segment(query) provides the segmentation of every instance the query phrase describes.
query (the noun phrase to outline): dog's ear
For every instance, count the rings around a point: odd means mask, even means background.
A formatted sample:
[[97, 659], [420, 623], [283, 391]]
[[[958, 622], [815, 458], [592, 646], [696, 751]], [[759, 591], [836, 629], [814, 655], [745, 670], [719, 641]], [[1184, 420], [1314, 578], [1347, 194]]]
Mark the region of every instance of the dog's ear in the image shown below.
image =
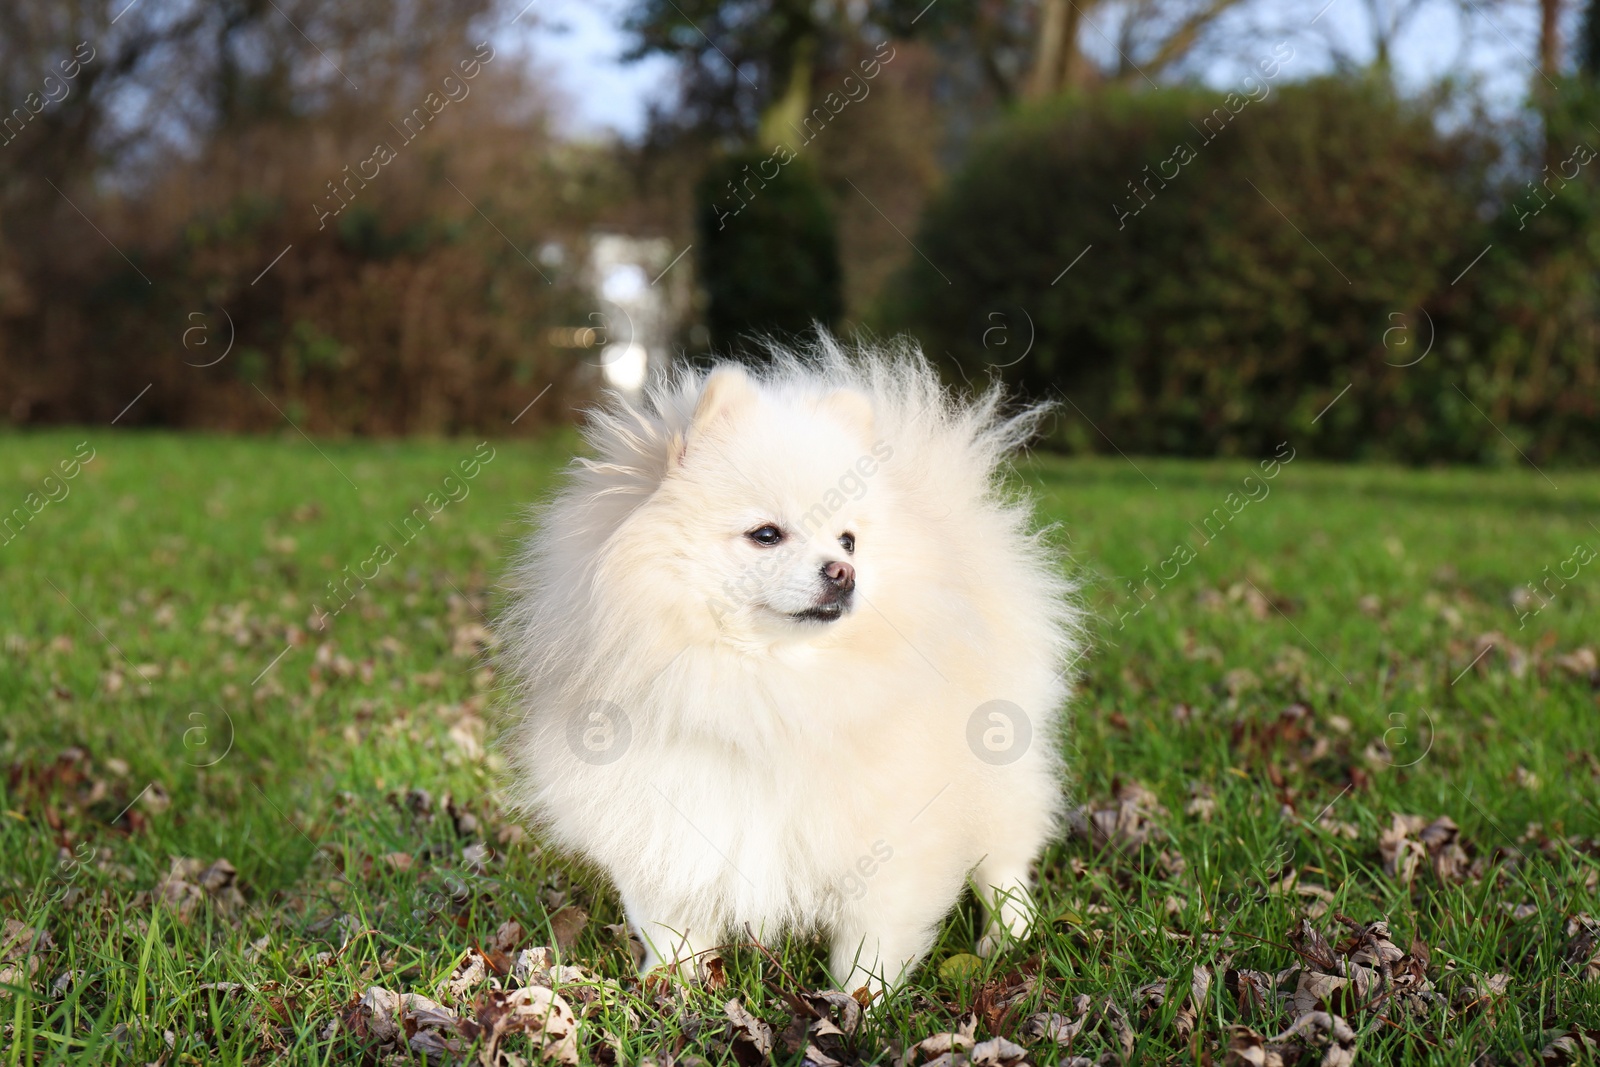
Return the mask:
[[874, 414], [871, 401], [865, 394], [854, 389], [840, 388], [830, 392], [821, 399], [820, 406], [824, 412], [843, 423], [861, 442], [870, 446], [873, 440], [874, 424]]
[[674, 437], [668, 460], [669, 473], [681, 466], [696, 438], [720, 421], [756, 400], [755, 388], [744, 368], [737, 365], [722, 365], [713, 370], [705, 380], [686, 435]]

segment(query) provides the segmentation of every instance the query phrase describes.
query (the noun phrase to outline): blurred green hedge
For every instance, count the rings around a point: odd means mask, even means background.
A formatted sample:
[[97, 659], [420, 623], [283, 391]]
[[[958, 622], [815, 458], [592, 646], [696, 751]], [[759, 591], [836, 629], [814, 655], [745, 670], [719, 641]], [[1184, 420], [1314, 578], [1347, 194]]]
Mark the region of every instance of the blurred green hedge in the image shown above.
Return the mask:
[[[1517, 185], [1504, 178], [1518, 166], [1502, 135], [1475, 125], [1445, 133], [1427, 102], [1403, 100], [1378, 82], [1328, 78], [1284, 86], [1256, 80], [1252, 96], [1166, 88], [1157, 93], [1104, 93], [1019, 112], [975, 150], [927, 213], [915, 242], [922, 253], [888, 291], [881, 326], [912, 329], [960, 378], [996, 374], [1031, 395], [1067, 398], [1052, 442], [1063, 447], [1197, 455], [1265, 454], [1286, 439], [1326, 457], [1493, 461], [1522, 450], [1534, 458], [1592, 459], [1600, 455], [1594, 279], [1600, 239], [1595, 217], [1598, 162], [1564, 167], [1575, 179], [1550, 183], [1549, 206], [1519, 229]], [[1590, 101], [1572, 90], [1551, 142], [1600, 146]]]
[[696, 190], [696, 220], [700, 249], [697, 265], [708, 301], [704, 319], [714, 345], [724, 349], [758, 335], [787, 339], [810, 332], [817, 323], [830, 327], [843, 313], [842, 274], [834, 218], [827, 189], [810, 162], [784, 147], [774, 151], [743, 149], [714, 161]]

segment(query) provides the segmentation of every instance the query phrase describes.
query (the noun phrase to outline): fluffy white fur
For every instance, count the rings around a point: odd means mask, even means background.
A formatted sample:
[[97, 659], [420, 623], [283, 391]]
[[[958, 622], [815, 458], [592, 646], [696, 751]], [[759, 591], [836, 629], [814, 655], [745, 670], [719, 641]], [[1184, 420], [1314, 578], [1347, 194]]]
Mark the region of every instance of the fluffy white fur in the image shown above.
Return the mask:
[[[697, 955], [749, 930], [764, 938], [786, 931], [827, 935], [834, 977], [847, 990], [893, 985], [918, 963], [969, 877], [991, 912], [982, 952], [1006, 933], [1024, 935], [1031, 917], [1030, 865], [1055, 830], [1065, 786], [1060, 751], [1067, 664], [1078, 639], [1070, 585], [1034, 529], [1030, 503], [999, 488], [1001, 465], [1034, 431], [1041, 409], [1004, 417], [997, 388], [966, 402], [943, 389], [933, 368], [909, 345], [848, 353], [827, 338], [805, 354], [776, 350], [770, 367], [747, 371], [729, 364], [655, 384], [645, 411], [617, 401], [591, 415], [585, 434], [595, 456], [577, 460], [520, 558], [504, 632], [518, 683], [517, 714], [507, 733], [512, 799], [557, 841], [605, 869], [619, 890], [628, 919], [649, 947], [645, 970], [667, 961], [689, 969]], [[846, 605], [827, 603], [826, 565], [851, 563], [857, 584]], [[785, 534], [778, 547], [763, 547], [747, 535], [770, 523]], [[820, 603], [838, 619], [795, 618]]]

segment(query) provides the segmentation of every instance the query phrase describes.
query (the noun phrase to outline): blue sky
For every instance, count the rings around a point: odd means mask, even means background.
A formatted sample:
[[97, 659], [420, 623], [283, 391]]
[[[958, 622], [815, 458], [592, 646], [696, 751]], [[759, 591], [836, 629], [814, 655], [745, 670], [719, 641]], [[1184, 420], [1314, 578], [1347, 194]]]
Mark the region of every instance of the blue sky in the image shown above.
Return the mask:
[[670, 63], [660, 59], [628, 64], [616, 61], [627, 43], [618, 26], [626, 0], [540, 0], [541, 23], [534, 35], [534, 54], [541, 69], [551, 74], [574, 110], [565, 120], [571, 133], [596, 133], [609, 128], [630, 135], [639, 132], [644, 122], [646, 102], [671, 93]]
[[[568, 104], [561, 117], [569, 133], [591, 136], [611, 129], [629, 136], [641, 130], [648, 101], [670, 94], [670, 65], [662, 59], [625, 65], [616, 59], [627, 45], [617, 23], [629, 0], [538, 0], [539, 25], [532, 38], [536, 63], [560, 88]], [[1470, 0], [1464, 21], [1455, 0], [1428, 0], [1394, 45], [1395, 62], [1402, 84], [1414, 89], [1455, 68], [1482, 77], [1485, 95], [1501, 109], [1521, 100], [1535, 71], [1537, 6], [1529, 0]], [[1257, 0], [1246, 11], [1247, 17], [1268, 18], [1290, 35], [1305, 63], [1293, 72], [1296, 77], [1330, 66], [1329, 38], [1346, 52], [1362, 57], [1371, 55], [1369, 17], [1374, 2], [1381, 11], [1394, 8], [1394, 0]], [[1207, 82], [1230, 87], [1244, 70], [1220, 60], [1207, 73]], [[1110, 47], [1094, 33], [1086, 31], [1082, 43], [1094, 53]], [[1571, 39], [1577, 4], [1569, 2], [1567, 40]], [[1114, 26], [1102, 26], [1108, 36], [1115, 36]]]

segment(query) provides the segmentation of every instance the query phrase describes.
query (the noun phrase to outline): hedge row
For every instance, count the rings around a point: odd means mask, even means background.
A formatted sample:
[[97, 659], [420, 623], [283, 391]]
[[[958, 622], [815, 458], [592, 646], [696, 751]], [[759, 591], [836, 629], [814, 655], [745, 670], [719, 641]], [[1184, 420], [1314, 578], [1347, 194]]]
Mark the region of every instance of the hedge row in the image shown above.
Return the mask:
[[1380, 83], [1335, 79], [1280, 86], [1263, 77], [1236, 94], [1178, 90], [1066, 100], [1016, 115], [975, 151], [929, 211], [915, 241], [920, 252], [887, 297], [881, 327], [911, 329], [961, 377], [995, 373], [1032, 395], [1067, 397], [1053, 440], [1062, 447], [1201, 455], [1262, 454], [1291, 439], [1326, 457], [1491, 461], [1524, 452], [1534, 459], [1600, 459], [1600, 323], [1594, 291], [1600, 248], [1600, 163], [1593, 101], [1575, 87], [1550, 122], [1550, 169], [1527, 163], [1507, 137], [1476, 125], [1448, 132], [1424, 102], [1402, 100]]

